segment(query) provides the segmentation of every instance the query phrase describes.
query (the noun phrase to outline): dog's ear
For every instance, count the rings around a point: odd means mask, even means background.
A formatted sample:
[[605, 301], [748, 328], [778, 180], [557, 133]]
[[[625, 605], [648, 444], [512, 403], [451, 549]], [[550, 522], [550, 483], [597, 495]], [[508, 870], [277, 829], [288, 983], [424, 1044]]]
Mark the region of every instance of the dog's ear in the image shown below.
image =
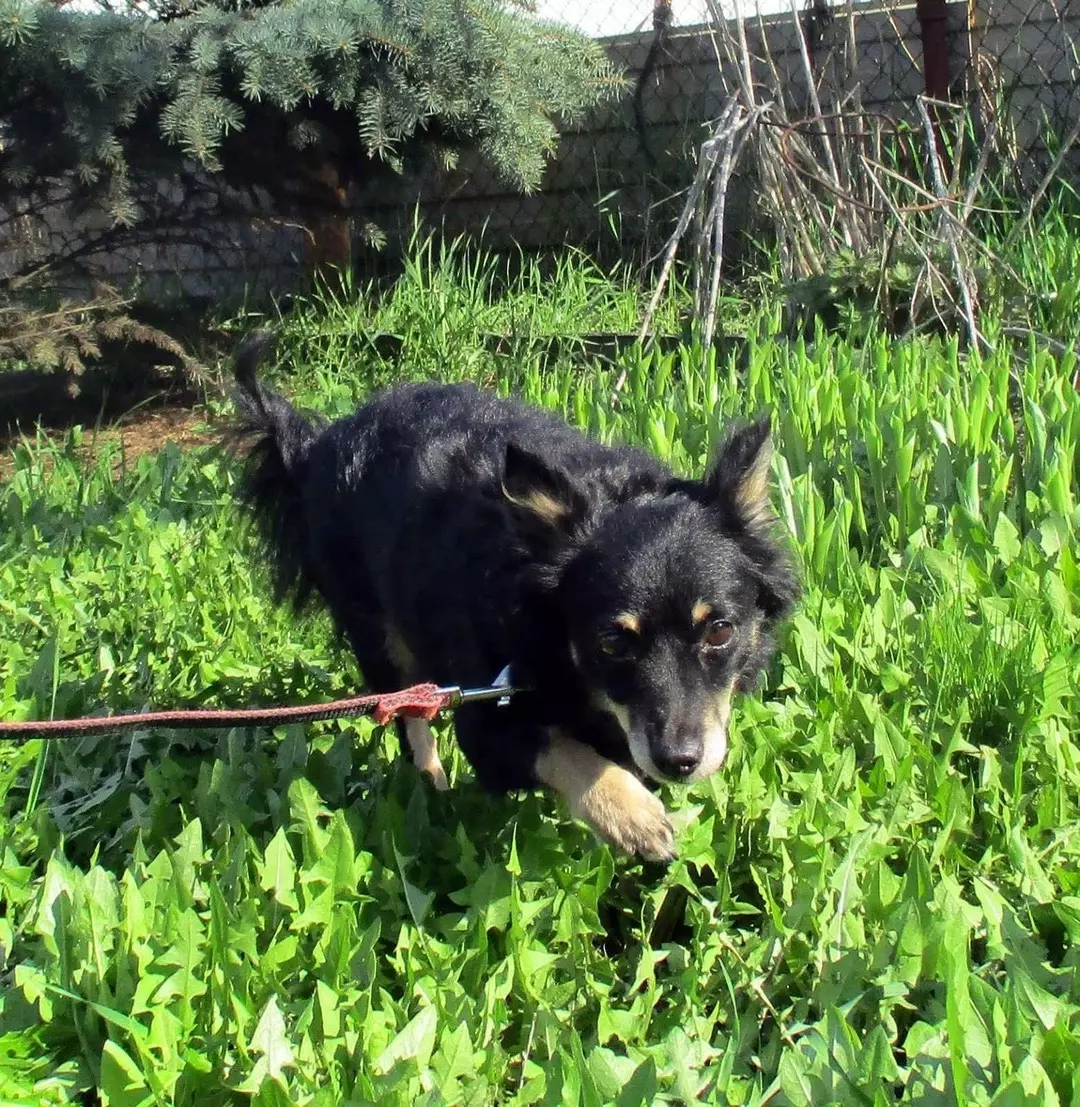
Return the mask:
[[567, 473], [550, 465], [537, 455], [513, 442], [509, 442], [506, 447], [502, 491], [519, 531], [526, 539], [548, 543], [568, 537], [585, 514], [588, 506], [586, 498]]
[[759, 529], [773, 520], [769, 497], [771, 481], [771, 465], [773, 453], [769, 416], [765, 415], [749, 425], [735, 429], [721, 446], [711, 469], [702, 482], [703, 496], [727, 514], [734, 514], [747, 529]]

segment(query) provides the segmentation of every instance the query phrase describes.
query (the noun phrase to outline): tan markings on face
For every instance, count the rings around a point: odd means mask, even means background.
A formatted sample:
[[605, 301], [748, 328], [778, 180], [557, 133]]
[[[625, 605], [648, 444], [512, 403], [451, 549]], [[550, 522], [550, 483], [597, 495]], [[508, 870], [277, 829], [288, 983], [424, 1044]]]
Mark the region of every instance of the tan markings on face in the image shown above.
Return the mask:
[[[716, 696], [708, 709], [703, 728], [703, 757], [698, 767], [683, 783], [689, 784], [704, 779], [719, 770], [726, 759], [728, 751], [728, 728], [735, 691], [735, 679]], [[612, 700], [603, 693], [597, 693], [593, 700], [596, 707], [612, 716], [620, 726], [634, 762], [642, 772], [653, 780], [662, 781], [667, 779], [654, 762], [647, 739], [640, 729], [633, 726], [628, 708]]]
[[653, 761], [647, 740], [638, 728], [633, 728], [629, 710], [626, 706], [616, 702], [602, 692], [594, 694], [593, 701], [596, 707], [613, 717], [618, 724], [627, 743], [633, 761], [644, 774], [654, 780], [659, 781], [665, 779]]
[[692, 624], [696, 626], [703, 622], [713, 613], [712, 606], [699, 599], [694, 605], [692, 609], [691, 616]]
[[756, 649], [761, 645], [761, 621], [756, 619], [750, 623], [749, 633], [751, 648]]
[[772, 519], [772, 514], [769, 499], [769, 486], [773, 448], [771, 439], [767, 439], [759, 451], [754, 463], [741, 480], [735, 491], [736, 504], [748, 522], [755, 524], [761, 524]]
[[547, 493], [537, 490], [530, 491], [519, 498], [512, 496], [504, 485], [503, 492], [506, 499], [517, 506], [532, 513], [550, 526], [557, 526], [564, 520], [569, 513], [568, 507]]
[[597, 834], [620, 849], [654, 860], [668, 860], [674, 856], [674, 833], [663, 804], [631, 773], [603, 757], [591, 748], [558, 732], [551, 732], [549, 746], [538, 755], [535, 767], [536, 778], [564, 797], [573, 815], [589, 824]]
[[729, 724], [735, 691], [735, 679], [715, 697], [705, 723], [702, 761], [689, 779], [690, 783], [706, 778], [719, 770], [726, 759], [729, 745], [728, 734]]
[[404, 727], [414, 763], [419, 770], [429, 776], [436, 790], [443, 791], [449, 790], [449, 785], [445, 771], [440, 759], [434, 735], [428, 723], [422, 719], [405, 718]]
[[630, 731], [630, 720], [628, 707], [617, 703], [603, 692], [596, 692], [593, 696], [594, 705], [600, 710], [612, 716], [618, 723], [625, 737], [629, 737]]
[[391, 661], [398, 670], [403, 679], [411, 680], [415, 667], [415, 658], [401, 634], [394, 625], [387, 625], [385, 635], [387, 652]]
[[641, 623], [639, 617], [634, 613], [624, 612], [617, 615], [614, 621], [617, 626], [629, 633], [639, 634], [641, 630]]

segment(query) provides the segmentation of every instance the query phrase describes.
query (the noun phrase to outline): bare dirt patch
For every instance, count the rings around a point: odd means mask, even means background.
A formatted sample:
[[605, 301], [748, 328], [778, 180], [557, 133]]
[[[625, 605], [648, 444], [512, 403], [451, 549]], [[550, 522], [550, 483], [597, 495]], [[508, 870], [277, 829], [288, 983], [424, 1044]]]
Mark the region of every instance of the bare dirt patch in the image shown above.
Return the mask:
[[0, 480], [9, 477], [14, 468], [14, 451], [24, 438], [33, 441], [39, 432], [62, 444], [75, 426], [83, 428], [83, 440], [77, 451], [91, 464], [103, 449], [112, 452], [117, 469], [171, 442], [186, 449], [219, 441], [222, 427], [214, 427], [202, 394], [187, 380], [150, 374], [124, 377], [116, 374], [84, 374], [78, 378], [76, 390], [61, 374], [0, 373]]
[[[170, 442], [184, 449], [220, 442], [222, 430], [211, 422], [207, 410], [175, 407], [134, 413], [96, 431], [87, 427], [82, 445], [76, 451], [86, 464], [92, 464], [102, 452], [111, 451], [116, 472], [135, 462], [140, 456], [157, 451]], [[14, 454], [18, 439], [9, 438], [0, 454], [0, 479], [7, 479], [14, 470]], [[68, 428], [59, 428], [52, 431], [62, 442]]]

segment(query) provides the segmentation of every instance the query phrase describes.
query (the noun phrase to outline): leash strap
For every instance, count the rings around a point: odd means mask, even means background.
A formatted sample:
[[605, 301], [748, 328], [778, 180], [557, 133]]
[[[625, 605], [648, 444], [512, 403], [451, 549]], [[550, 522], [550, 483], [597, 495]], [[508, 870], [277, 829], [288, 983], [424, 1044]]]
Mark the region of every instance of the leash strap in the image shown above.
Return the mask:
[[510, 687], [505, 669], [493, 686], [479, 688], [441, 687], [432, 683], [419, 684], [396, 692], [356, 696], [322, 704], [229, 710], [169, 710], [71, 719], [0, 722], [0, 739], [22, 742], [38, 739], [65, 739], [154, 727], [164, 729], [228, 728], [241, 726], [270, 727], [287, 723], [306, 723], [346, 717], [370, 716], [377, 725], [384, 726], [398, 716], [419, 718], [430, 721], [446, 708], [455, 708], [462, 704], [495, 699], [501, 705], [521, 689]]

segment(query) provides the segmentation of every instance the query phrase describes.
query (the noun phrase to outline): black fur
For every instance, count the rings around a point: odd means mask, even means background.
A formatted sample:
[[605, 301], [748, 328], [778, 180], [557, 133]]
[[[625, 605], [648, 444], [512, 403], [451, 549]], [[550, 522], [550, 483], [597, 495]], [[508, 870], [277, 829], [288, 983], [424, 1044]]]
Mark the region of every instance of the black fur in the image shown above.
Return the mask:
[[[641, 774], [612, 701], [630, 711], [662, 775], [677, 778], [693, 770], [703, 718], [723, 688], [750, 689], [774, 653], [773, 632], [796, 598], [798, 585], [763, 512], [749, 510], [744, 499], [768, 436], [767, 421], [733, 433], [704, 482], [678, 480], [656, 459], [634, 448], [602, 446], [548, 413], [467, 385], [404, 384], [374, 397], [351, 416], [316, 431], [280, 395], [255, 381], [254, 368], [261, 346], [248, 342], [238, 360], [239, 402], [246, 430], [258, 435], [248, 463], [242, 494], [261, 528], [278, 596], [300, 600], [317, 591], [351, 645], [367, 683], [380, 692], [420, 680], [465, 686], [486, 685], [510, 662], [516, 682], [533, 688], [506, 707], [483, 703], [460, 708], [455, 719], [458, 741], [481, 783], [496, 792], [536, 786], [536, 762], [554, 728]], [[612, 623], [620, 614], [640, 618], [640, 633], [627, 633]], [[691, 611], [702, 602], [712, 609], [707, 621], [692, 626]], [[413, 660], [407, 665], [386, 643], [395, 636]], [[701, 636], [724, 637], [731, 622], [732, 640], [714, 649]]]
[[303, 514], [302, 497], [309, 449], [317, 436], [316, 429], [276, 392], [261, 385], [256, 378], [257, 366], [272, 345], [272, 336], [258, 331], [242, 343], [235, 362], [235, 374], [239, 387], [234, 397], [240, 418], [236, 430], [239, 438], [254, 436], [255, 440], [248, 455], [240, 496], [253, 513], [269, 563], [276, 602], [290, 599], [298, 611], [311, 596], [315, 583], [306, 554], [306, 543], [296, 524]]

